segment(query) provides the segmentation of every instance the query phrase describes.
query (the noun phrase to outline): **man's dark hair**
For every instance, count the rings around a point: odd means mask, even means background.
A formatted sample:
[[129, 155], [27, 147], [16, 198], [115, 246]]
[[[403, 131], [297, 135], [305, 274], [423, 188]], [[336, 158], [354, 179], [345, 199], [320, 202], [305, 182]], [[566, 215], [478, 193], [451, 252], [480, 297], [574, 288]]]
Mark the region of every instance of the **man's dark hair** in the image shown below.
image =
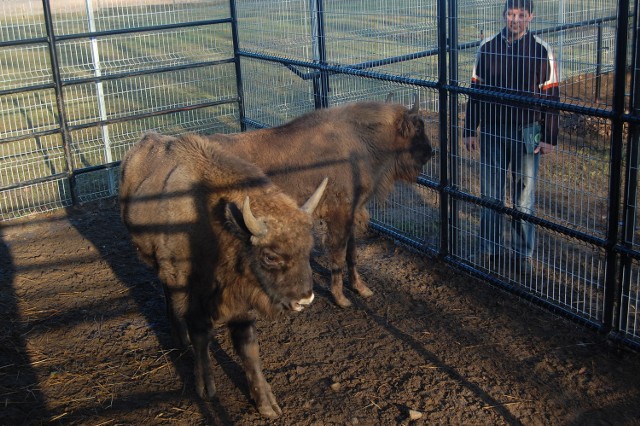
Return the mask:
[[503, 13], [506, 13], [510, 9], [523, 9], [527, 11], [531, 14], [533, 11], [533, 0], [506, 0], [504, 9]]

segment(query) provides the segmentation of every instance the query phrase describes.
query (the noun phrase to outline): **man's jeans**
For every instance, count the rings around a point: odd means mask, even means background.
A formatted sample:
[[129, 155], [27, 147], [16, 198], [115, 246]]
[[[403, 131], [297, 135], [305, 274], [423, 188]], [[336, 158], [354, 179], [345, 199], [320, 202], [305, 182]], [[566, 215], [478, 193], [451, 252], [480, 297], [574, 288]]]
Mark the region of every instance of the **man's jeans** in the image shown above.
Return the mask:
[[[488, 129], [480, 134], [480, 142], [481, 164], [480, 168], [481, 178], [481, 197], [499, 206], [504, 206], [507, 181], [507, 170], [511, 170], [510, 193], [516, 210], [526, 213], [533, 214], [535, 201], [535, 188], [539, 167], [539, 154], [529, 154], [525, 152], [520, 133], [517, 129], [502, 129], [498, 132]], [[481, 250], [483, 254], [496, 255], [504, 245], [502, 232], [504, 215], [489, 208], [483, 208], [481, 215]], [[511, 248], [516, 256], [530, 258], [533, 253], [535, 238], [535, 225], [520, 219], [511, 219]]]

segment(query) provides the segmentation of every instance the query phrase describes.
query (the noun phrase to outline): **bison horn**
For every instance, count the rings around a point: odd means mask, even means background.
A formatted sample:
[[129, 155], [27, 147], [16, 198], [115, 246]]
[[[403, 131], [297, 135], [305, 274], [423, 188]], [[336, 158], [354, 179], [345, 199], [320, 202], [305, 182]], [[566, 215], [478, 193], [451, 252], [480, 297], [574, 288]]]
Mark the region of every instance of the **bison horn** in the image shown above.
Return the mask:
[[247, 196], [244, 201], [242, 212], [243, 217], [245, 224], [247, 228], [253, 236], [260, 237], [267, 233], [267, 226], [263, 221], [256, 219], [251, 210], [249, 197]]
[[410, 113], [415, 114], [417, 114], [419, 110], [419, 95], [420, 94], [416, 93], [414, 95], [414, 104], [411, 110], [410, 109]]
[[387, 96], [385, 100], [385, 103], [391, 103], [394, 97], [394, 93], [392, 92], [390, 92]]
[[319, 203], [326, 188], [328, 182], [328, 178], [326, 176], [324, 179], [315, 191], [311, 196], [304, 204], [300, 209], [311, 215]]

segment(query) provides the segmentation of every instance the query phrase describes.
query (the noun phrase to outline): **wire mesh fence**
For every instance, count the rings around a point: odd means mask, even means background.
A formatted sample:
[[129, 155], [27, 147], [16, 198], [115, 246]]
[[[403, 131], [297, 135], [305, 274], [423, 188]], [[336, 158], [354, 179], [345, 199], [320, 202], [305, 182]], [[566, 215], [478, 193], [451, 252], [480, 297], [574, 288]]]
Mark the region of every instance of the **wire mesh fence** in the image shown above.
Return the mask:
[[[410, 106], [416, 93], [437, 156], [424, 168], [419, 185], [399, 185], [387, 200], [371, 200], [370, 211], [374, 226], [419, 250], [440, 255], [474, 273], [599, 328], [613, 327], [627, 340], [640, 343], [637, 216], [637, 122], [635, 90], [637, 36], [633, 24], [620, 27], [621, 16], [635, 23], [635, 11], [626, 3], [630, 16], [619, 13], [615, 2], [600, 0], [535, 0], [531, 32], [545, 41], [554, 53], [558, 71], [560, 99], [553, 107], [560, 111], [557, 150], [541, 160], [534, 211], [522, 217], [513, 206], [514, 182], [507, 178], [504, 204], [496, 207], [482, 203], [481, 178], [483, 164], [479, 152], [468, 151], [462, 141], [467, 103], [474, 94], [471, 79], [479, 45], [504, 27], [503, 1], [452, 0], [440, 9], [434, 0], [293, 0], [283, 1], [243, 0], [145, 1], [101, 0], [19, 0], [0, 3], [0, 221], [114, 195], [117, 190], [118, 162], [144, 131], [153, 129], [167, 134], [229, 132], [279, 125], [312, 109], [361, 100], [383, 100], [392, 92], [394, 101]], [[536, 224], [537, 238], [532, 257], [533, 273], [523, 277], [509, 259], [514, 255], [508, 231], [517, 220]], [[497, 249], [504, 257], [492, 263], [477, 255], [482, 242], [481, 215], [487, 207], [499, 213], [505, 237]], [[626, 78], [618, 79], [621, 54], [626, 65]], [[618, 51], [622, 36], [629, 41], [624, 51]], [[519, 99], [506, 97], [504, 103], [516, 105]]]

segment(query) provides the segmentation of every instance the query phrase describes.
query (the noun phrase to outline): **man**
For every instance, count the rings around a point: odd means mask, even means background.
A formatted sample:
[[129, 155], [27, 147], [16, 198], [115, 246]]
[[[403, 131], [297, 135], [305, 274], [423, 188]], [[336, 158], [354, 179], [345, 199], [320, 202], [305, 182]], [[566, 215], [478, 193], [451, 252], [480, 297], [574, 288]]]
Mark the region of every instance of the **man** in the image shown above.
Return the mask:
[[[504, 206], [507, 170], [511, 170], [512, 186], [511, 194], [516, 210], [533, 215], [535, 200], [535, 186], [538, 174], [540, 156], [554, 151], [558, 133], [558, 113], [546, 109], [518, 104], [508, 105], [495, 98], [477, 96], [471, 96], [467, 104], [463, 139], [467, 150], [474, 150], [480, 145], [480, 173], [481, 195], [484, 199], [499, 206]], [[559, 100], [558, 76], [556, 62], [550, 47], [539, 37], [530, 33], [528, 27], [534, 16], [532, 0], [507, 0], [503, 12], [505, 26], [501, 32], [483, 41], [479, 48], [473, 70], [471, 88], [495, 91], [504, 94], [555, 100]], [[535, 244], [535, 226], [523, 220], [513, 219], [511, 223], [511, 240], [512, 260], [517, 272], [527, 274], [532, 271], [531, 260]], [[483, 208], [481, 213], [480, 246], [481, 253], [490, 267], [497, 265], [500, 248], [503, 244], [502, 229], [503, 215], [490, 208]], [[480, 130], [479, 139], [475, 134], [479, 126]]]

